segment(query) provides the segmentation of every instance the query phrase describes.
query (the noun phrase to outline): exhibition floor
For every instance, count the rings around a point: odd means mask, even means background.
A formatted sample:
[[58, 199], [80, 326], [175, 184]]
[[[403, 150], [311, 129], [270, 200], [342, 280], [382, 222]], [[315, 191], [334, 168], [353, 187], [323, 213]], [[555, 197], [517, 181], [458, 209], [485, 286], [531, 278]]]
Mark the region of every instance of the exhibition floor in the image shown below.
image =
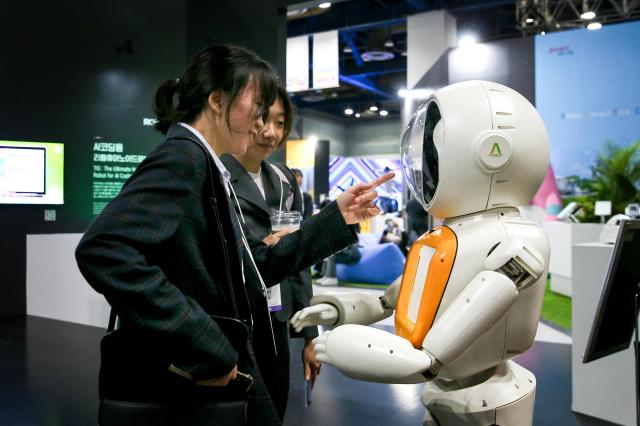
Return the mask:
[[[97, 378], [99, 358], [98, 343], [104, 333], [102, 329], [35, 317], [4, 318], [0, 319], [0, 424], [12, 426], [33, 425], [95, 425], [97, 407]], [[420, 401], [421, 385], [384, 385], [352, 381], [330, 367], [324, 366], [314, 391], [312, 405], [306, 409], [304, 405], [304, 385], [299, 358], [301, 339], [292, 340], [292, 380], [288, 411], [285, 426], [304, 425], [310, 426], [337, 425], [421, 425], [423, 408]], [[517, 360], [536, 374], [538, 381], [534, 425], [611, 425], [606, 422], [570, 412], [571, 396], [571, 373], [570, 344], [537, 340], [531, 350]]]

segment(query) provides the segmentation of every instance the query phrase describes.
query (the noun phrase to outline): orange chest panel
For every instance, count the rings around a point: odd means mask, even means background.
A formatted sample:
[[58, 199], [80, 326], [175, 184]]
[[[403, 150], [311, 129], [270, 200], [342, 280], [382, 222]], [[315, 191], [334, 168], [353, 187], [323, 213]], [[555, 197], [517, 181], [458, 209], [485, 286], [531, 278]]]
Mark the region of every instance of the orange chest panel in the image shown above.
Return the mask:
[[408, 254], [396, 307], [396, 315], [395, 320], [396, 334], [410, 341], [415, 348], [420, 348], [426, 335], [430, 329], [436, 316], [452, 270], [457, 250], [457, 239], [455, 233], [449, 228], [442, 225], [415, 241]]

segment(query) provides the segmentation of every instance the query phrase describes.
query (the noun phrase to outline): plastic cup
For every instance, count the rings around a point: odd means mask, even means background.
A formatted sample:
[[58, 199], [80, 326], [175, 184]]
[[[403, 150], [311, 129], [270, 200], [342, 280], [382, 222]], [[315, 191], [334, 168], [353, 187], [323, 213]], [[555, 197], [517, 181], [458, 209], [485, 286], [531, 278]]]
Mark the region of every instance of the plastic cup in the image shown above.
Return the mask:
[[296, 211], [277, 211], [270, 217], [272, 232], [277, 232], [285, 230], [291, 232], [295, 231], [299, 229], [302, 218], [300, 212]]

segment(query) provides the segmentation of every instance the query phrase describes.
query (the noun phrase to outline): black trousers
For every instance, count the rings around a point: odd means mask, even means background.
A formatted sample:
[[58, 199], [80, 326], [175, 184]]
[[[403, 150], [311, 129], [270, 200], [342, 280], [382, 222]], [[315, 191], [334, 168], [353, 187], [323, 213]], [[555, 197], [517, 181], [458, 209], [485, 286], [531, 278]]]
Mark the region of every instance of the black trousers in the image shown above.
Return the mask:
[[284, 322], [277, 320], [272, 314], [273, 331], [278, 355], [274, 354], [270, 331], [266, 330], [262, 330], [259, 334], [254, 332], [253, 342], [256, 360], [263, 380], [274, 404], [281, 420], [284, 419], [288, 398], [290, 377], [289, 370], [290, 355], [289, 348], [289, 327], [288, 322]]

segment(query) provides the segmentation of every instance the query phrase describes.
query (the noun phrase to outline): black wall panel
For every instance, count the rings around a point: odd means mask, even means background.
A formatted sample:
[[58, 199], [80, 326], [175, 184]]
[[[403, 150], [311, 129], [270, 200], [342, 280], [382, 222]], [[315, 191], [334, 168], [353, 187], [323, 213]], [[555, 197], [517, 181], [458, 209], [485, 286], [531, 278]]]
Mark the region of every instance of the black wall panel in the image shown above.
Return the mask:
[[[165, 79], [179, 77], [191, 56], [209, 41], [232, 41], [254, 49], [266, 59], [284, 65], [284, 46], [286, 34], [285, 12], [279, 13], [274, 1], [186, 1], [158, 0], [150, 2], [124, 0], [43, 2], [34, 0], [4, 3], [0, 31], [0, 140], [17, 140], [65, 143], [65, 204], [61, 206], [32, 206], [0, 205], [0, 315], [18, 315], [26, 313], [26, 234], [83, 232], [92, 219], [92, 146], [97, 137], [104, 141], [124, 143], [129, 154], [146, 154], [163, 138], [157, 131], [142, 125], [143, 118], [153, 117], [150, 106], [155, 87]], [[56, 222], [44, 222], [44, 209], [56, 209]]]

